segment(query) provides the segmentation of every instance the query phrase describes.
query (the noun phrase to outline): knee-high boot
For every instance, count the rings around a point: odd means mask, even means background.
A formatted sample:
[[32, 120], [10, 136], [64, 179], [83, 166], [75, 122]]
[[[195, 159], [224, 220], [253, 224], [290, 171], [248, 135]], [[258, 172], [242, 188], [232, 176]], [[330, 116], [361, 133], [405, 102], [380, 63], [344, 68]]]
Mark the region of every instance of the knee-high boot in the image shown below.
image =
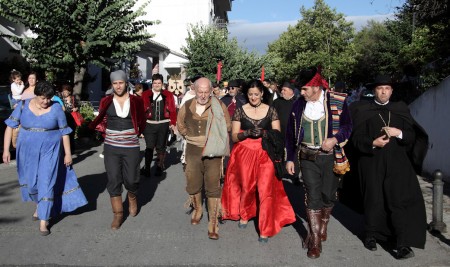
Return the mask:
[[157, 157], [157, 166], [155, 174], [155, 176], [161, 176], [163, 172], [165, 167], [164, 165], [166, 153], [164, 152], [158, 152]]
[[146, 176], [146, 177], [150, 177], [150, 170], [153, 157], [153, 149], [146, 148], [145, 151], [145, 164], [143, 168], [141, 169], [140, 174]]
[[327, 240], [327, 227], [330, 217], [333, 207], [325, 207], [321, 209], [322, 215], [322, 222], [320, 230], [320, 234], [321, 240], [322, 242]]
[[219, 239], [219, 235], [218, 233], [219, 229], [218, 224], [218, 219], [219, 217], [221, 204], [219, 203], [221, 202], [220, 198], [208, 198], [208, 212], [209, 216], [208, 231], [208, 236], [210, 239], [217, 240]]
[[113, 212], [114, 213], [114, 217], [112, 222], [111, 225], [111, 229], [116, 230], [118, 230], [120, 227], [122, 223], [123, 215], [123, 211], [122, 196], [116, 196], [110, 198]]
[[202, 205], [202, 194], [201, 192], [194, 195], [190, 195], [191, 200], [191, 204], [193, 208], [191, 218], [191, 224], [193, 225], [197, 225], [199, 224], [202, 217], [203, 208]]
[[308, 219], [310, 230], [306, 242], [308, 250], [306, 255], [310, 258], [316, 258], [320, 257], [320, 254], [322, 249], [320, 235], [320, 231], [322, 220], [321, 221], [322, 216], [322, 212], [321, 210], [317, 210], [307, 209], [306, 211]]
[[130, 192], [128, 192], [128, 196], [129, 208], [129, 212], [130, 216], [135, 217], [137, 214], [137, 208], [138, 210], [137, 203], [137, 197], [134, 193]]

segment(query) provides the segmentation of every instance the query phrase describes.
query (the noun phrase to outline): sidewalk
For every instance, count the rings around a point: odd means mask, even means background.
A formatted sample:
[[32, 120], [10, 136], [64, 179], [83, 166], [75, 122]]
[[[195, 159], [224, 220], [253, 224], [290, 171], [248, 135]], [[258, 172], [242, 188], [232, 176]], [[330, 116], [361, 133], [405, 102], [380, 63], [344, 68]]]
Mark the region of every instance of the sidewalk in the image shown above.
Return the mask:
[[[442, 242], [450, 246], [450, 234], [449, 232], [450, 228], [450, 186], [448, 183], [444, 183], [443, 206], [443, 221], [447, 226], [447, 233], [434, 234], [434, 236], [438, 238], [440, 242]], [[425, 203], [426, 210], [427, 216], [427, 223], [430, 223], [432, 220], [433, 193], [433, 186], [432, 181], [423, 177], [418, 176], [418, 180], [422, 191]]]

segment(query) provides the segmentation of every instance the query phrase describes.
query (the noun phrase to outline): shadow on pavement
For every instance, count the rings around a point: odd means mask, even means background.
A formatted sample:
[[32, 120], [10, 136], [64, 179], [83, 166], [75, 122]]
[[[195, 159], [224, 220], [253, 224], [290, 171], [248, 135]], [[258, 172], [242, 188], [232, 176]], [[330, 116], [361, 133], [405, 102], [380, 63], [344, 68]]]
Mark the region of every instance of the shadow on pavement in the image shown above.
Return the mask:
[[51, 220], [51, 225], [54, 225], [61, 221], [66, 217], [72, 215], [76, 215], [97, 210], [97, 200], [99, 196], [106, 188], [107, 178], [105, 173], [100, 173], [96, 174], [88, 175], [78, 178], [78, 181], [83, 192], [88, 202], [88, 204], [72, 212], [62, 214], [57, 216]]
[[[0, 184], [0, 196], [2, 196], [0, 203], [0, 205], [8, 205], [16, 201], [14, 198], [14, 191], [16, 190], [20, 190], [19, 187], [18, 181], [13, 181], [1, 183]], [[0, 225], [5, 224], [13, 224], [22, 220], [24, 219], [20, 217], [10, 217], [2, 216], [0, 219]]]
[[308, 229], [306, 219], [305, 221], [306, 215], [306, 209], [304, 199], [304, 189], [302, 185], [295, 185], [292, 183], [285, 181], [283, 181], [284, 188], [290, 202], [293, 208], [296, 215], [297, 220], [292, 225], [298, 234], [303, 243], [304, 239], [305, 240], [308, 233]]
[[[140, 210], [140, 208], [151, 202], [160, 183], [167, 178], [167, 173], [165, 170], [161, 176], [155, 176], [156, 164], [156, 157], [154, 157], [152, 162], [151, 173], [151, 177], [146, 177], [141, 175], [138, 197], [138, 213]], [[178, 164], [180, 161], [181, 152], [178, 152], [175, 148], [171, 148], [170, 153], [167, 153], [165, 161], [165, 169], [167, 170], [170, 166]], [[125, 201], [124, 206], [124, 218], [126, 219], [128, 216], [128, 201]]]

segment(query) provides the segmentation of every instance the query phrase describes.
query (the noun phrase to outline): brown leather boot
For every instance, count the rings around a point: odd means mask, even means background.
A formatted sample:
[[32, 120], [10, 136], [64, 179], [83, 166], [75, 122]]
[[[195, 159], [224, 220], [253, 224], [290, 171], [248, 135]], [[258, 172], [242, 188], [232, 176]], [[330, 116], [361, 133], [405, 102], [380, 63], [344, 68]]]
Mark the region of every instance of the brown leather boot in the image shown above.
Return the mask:
[[114, 217], [112, 222], [111, 225], [111, 229], [116, 230], [118, 230], [120, 227], [122, 223], [123, 215], [123, 211], [122, 196], [116, 196], [110, 198], [113, 212], [114, 213]]
[[201, 192], [194, 195], [190, 195], [191, 201], [191, 202], [193, 209], [191, 217], [191, 224], [193, 225], [197, 225], [199, 224], [202, 217], [202, 210], [203, 212], [202, 203], [202, 194]]
[[327, 240], [327, 227], [333, 207], [325, 207], [321, 209], [322, 215], [322, 222], [320, 230], [320, 235], [322, 243], [323, 242]]
[[214, 240], [218, 240], [219, 238], [218, 229], [219, 231], [218, 223], [218, 219], [220, 211], [220, 198], [208, 198], [208, 211], [209, 217], [208, 232], [208, 236], [209, 238]]
[[133, 217], [135, 217], [137, 214], [137, 208], [138, 210], [137, 203], [137, 196], [134, 194], [130, 192], [128, 192], [128, 196], [129, 208], [129, 215]]
[[310, 228], [310, 231], [307, 238], [307, 245], [308, 249], [307, 254], [308, 257], [314, 259], [320, 257], [320, 255], [322, 248], [321, 246], [320, 231], [322, 220], [321, 221], [322, 215], [322, 211], [320, 210], [315, 210], [307, 209], [306, 211]]

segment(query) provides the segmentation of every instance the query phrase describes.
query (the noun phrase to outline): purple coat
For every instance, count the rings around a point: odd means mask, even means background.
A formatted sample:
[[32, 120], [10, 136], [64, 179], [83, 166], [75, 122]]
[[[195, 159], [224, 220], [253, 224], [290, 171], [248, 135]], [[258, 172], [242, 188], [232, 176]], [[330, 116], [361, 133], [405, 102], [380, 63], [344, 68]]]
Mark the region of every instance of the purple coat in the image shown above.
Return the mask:
[[[286, 161], [294, 161], [295, 156], [295, 152], [297, 148], [301, 143], [304, 135], [304, 129], [300, 127], [301, 119], [304, 110], [307, 103], [303, 97], [301, 97], [296, 101], [294, 102], [288, 121], [286, 132], [285, 142], [286, 150]], [[343, 105], [342, 112], [340, 115], [340, 126], [339, 130], [335, 135], [333, 134], [332, 119], [332, 114], [330, 104], [330, 95], [327, 90], [324, 101], [326, 103], [328, 116], [326, 119], [328, 124], [327, 138], [336, 137], [339, 144], [347, 141], [351, 134], [352, 128], [352, 123], [350, 113], [345, 100]]]

